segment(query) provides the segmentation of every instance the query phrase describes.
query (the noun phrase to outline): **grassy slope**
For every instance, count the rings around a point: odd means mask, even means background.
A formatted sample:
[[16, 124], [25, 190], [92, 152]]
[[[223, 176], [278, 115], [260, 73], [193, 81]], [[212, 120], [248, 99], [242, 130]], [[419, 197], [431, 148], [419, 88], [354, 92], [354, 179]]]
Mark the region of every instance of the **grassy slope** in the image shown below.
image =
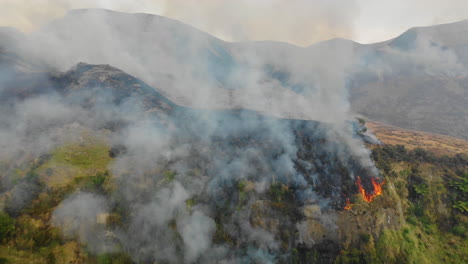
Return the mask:
[[55, 187], [67, 185], [71, 179], [87, 177], [100, 174], [105, 172], [111, 159], [109, 155], [109, 146], [103, 141], [85, 134], [80, 142], [71, 142], [59, 147], [52, 152], [49, 160], [37, 169], [40, 179], [50, 187]]
[[[419, 149], [409, 151], [404, 147], [387, 146], [374, 148], [373, 157], [385, 177], [384, 194], [378, 197], [370, 204], [362, 200], [359, 195], [352, 197], [354, 205], [353, 209], [341, 213], [342, 220], [339, 224], [345, 236], [350, 235], [352, 240], [343, 239], [343, 249], [335, 262], [340, 263], [466, 263], [468, 249], [466, 244], [468, 216], [465, 207], [468, 174], [466, 158], [459, 164], [456, 158], [444, 158]], [[104, 193], [110, 191], [112, 184], [112, 178], [107, 169], [112, 160], [109, 156], [109, 147], [105, 141], [84, 133], [82, 139], [77, 142], [71, 142], [58, 147], [40, 164], [33, 164], [30, 169], [47, 187], [20, 216], [15, 219], [15, 231], [7, 235], [0, 246], [0, 262], [5, 259], [12, 263], [67, 263], [71, 261], [75, 263], [129, 263], [128, 257], [122, 254], [97, 256], [90, 256], [77, 242], [64, 240], [60, 235], [60, 231], [50, 226], [49, 221], [53, 210], [67, 195], [77, 189], [88, 189]], [[289, 213], [281, 198], [285, 196], [283, 188], [272, 186], [270, 191], [271, 201], [264, 202], [271, 204], [273, 209]], [[239, 186], [239, 208], [242, 208], [242, 194], [247, 195], [248, 185]], [[223, 232], [221, 225], [214, 239], [222, 241], [229, 240]], [[258, 219], [259, 223], [269, 220], [261, 213]], [[386, 224], [387, 218], [391, 220], [392, 224]], [[348, 230], [358, 230], [355, 234]], [[353, 226], [347, 222], [352, 222], [357, 225]], [[312, 253], [312, 259], [317, 257]]]
[[39, 166], [35, 164], [30, 167], [28, 173], [36, 176], [45, 187], [29, 207], [24, 209], [19, 217], [15, 219], [15, 230], [5, 238], [0, 248], [0, 262], [15, 263], [110, 263], [111, 257], [105, 256], [89, 256], [77, 242], [64, 240], [57, 229], [51, 226], [49, 221], [53, 210], [67, 195], [78, 189], [92, 189], [96, 191], [105, 191], [106, 187], [110, 185], [111, 178], [107, 169], [112, 159], [109, 155], [110, 148], [104, 140], [92, 136], [85, 132], [78, 141], [67, 143], [56, 148], [48, 156]]
[[454, 155], [459, 153], [468, 154], [468, 142], [467, 140], [455, 138], [448, 136], [418, 131], [401, 128], [373, 121], [367, 123], [367, 127], [381, 140], [386, 144], [395, 145], [403, 145], [408, 149], [422, 148], [440, 155]]
[[[373, 156], [378, 166], [383, 171], [386, 182], [383, 195], [370, 204], [358, 201], [358, 205], [365, 206], [364, 210], [372, 214], [371, 208], [377, 208], [400, 207], [403, 212], [404, 220], [399, 225], [383, 228], [372, 240], [362, 239], [344, 249], [338, 258], [336, 263], [468, 263], [468, 246], [466, 242], [468, 227], [467, 209], [459, 205], [466, 202], [467, 195], [468, 171], [467, 156], [461, 156], [451, 158], [439, 157], [421, 149], [408, 151], [402, 146], [394, 146], [388, 145], [383, 147], [376, 147], [373, 151]], [[361, 199], [358, 194], [354, 200]], [[356, 208], [357, 211], [364, 208]], [[352, 214], [352, 211], [344, 214]], [[369, 233], [363, 233], [364, 237]]]

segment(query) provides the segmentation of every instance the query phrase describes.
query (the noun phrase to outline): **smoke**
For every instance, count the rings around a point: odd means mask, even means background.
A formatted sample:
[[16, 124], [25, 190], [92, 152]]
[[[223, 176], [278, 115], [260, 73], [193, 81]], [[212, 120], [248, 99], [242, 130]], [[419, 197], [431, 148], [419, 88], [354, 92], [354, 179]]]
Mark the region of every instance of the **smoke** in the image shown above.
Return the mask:
[[[304, 49], [282, 44], [266, 42], [249, 44], [224, 42], [175, 21], [156, 16], [124, 14], [101, 10], [80, 10], [71, 12], [66, 17], [53, 22], [30, 36], [28, 41], [21, 41], [16, 49], [27, 57], [36, 58], [47, 66], [60, 71], [69, 70], [78, 60], [93, 64], [109, 64], [119, 68], [143, 80], [180, 105], [201, 108], [247, 108], [281, 117], [317, 120], [336, 123], [344, 120], [349, 109], [344, 83], [345, 77], [344, 72], [354, 57], [354, 47], [350, 45], [339, 45], [326, 53], [318, 53], [312, 48]], [[295, 102], [295, 108], [290, 107], [290, 101]]]
[[289, 42], [305, 46], [319, 41], [337, 37], [348, 38], [353, 37], [353, 19], [359, 13], [356, 1], [332, 1], [316, 0], [312, 1], [298, 0], [286, 2], [277, 0], [269, 1], [190, 1], [144, 0], [137, 3], [123, 0], [111, 1], [96, 1], [44, 0], [36, 1], [33, 7], [25, 0], [16, 1], [2, 0], [2, 7], [0, 24], [12, 26], [29, 32], [33, 31], [50, 20], [64, 15], [69, 9], [86, 8], [103, 8], [128, 12], [154, 13], [183, 21], [223, 39], [230, 41], [277, 40]]
[[57, 95], [49, 94], [50, 95], [36, 97], [17, 103], [12, 107], [7, 103], [2, 106], [2, 118], [0, 124], [0, 145], [2, 149], [0, 156], [1, 160], [9, 160], [14, 163], [20, 164], [25, 162], [24, 158], [39, 157], [41, 154], [49, 152], [53, 147], [67, 140], [73, 140], [77, 135], [74, 131], [79, 130], [78, 124], [74, 122], [84, 117], [79, 109], [64, 105]]
[[14, 216], [18, 216], [20, 213], [20, 211], [28, 206], [40, 192], [42, 188], [41, 184], [38, 179], [33, 177], [33, 175], [26, 175], [19, 183], [13, 184], [10, 179], [6, 179], [2, 177], [2, 187], [5, 188], [12, 186], [10, 193], [7, 195], [5, 205], [5, 211]]
[[366, 0], [358, 0], [357, 2], [361, 9], [360, 15], [355, 19], [355, 28], [365, 28], [365, 30], [359, 30], [356, 35], [356, 39], [361, 43], [369, 43], [378, 42], [392, 38], [400, 34], [411, 27], [420, 26], [431, 26], [437, 24], [451, 23], [467, 19], [466, 12], [468, 5], [467, 1], [457, 0], [450, 0], [446, 1], [436, 0], [414, 0], [409, 2], [400, 0], [383, 0], [378, 2]]
[[[181, 254], [177, 252], [177, 234], [170, 226], [170, 222], [173, 221], [172, 225], [177, 225], [188, 217], [186, 212], [185, 201], [189, 198], [189, 194], [180, 183], [175, 182], [166, 188], [157, 191], [149, 202], [142, 204], [136, 204], [136, 208], [131, 211], [132, 216], [129, 228], [125, 230], [119, 235], [124, 246], [131, 254], [135, 260], [140, 261], [149, 262], [157, 259], [174, 263], [182, 261], [179, 257]], [[207, 243], [202, 240], [197, 243]], [[203, 233], [203, 230], [198, 231]], [[201, 237], [204, 237], [202, 233]]]
[[105, 224], [106, 215], [109, 211], [109, 206], [106, 198], [96, 194], [79, 192], [67, 198], [54, 210], [51, 221], [53, 225], [60, 227], [65, 237], [69, 239], [78, 238], [81, 243], [85, 243], [90, 251], [94, 253], [112, 252], [116, 249], [116, 245], [106, 239], [106, 233]]
[[187, 253], [185, 259], [188, 263], [193, 262], [199, 258], [199, 256], [211, 248], [211, 238], [215, 230], [215, 222], [210, 218], [204, 215], [200, 212], [196, 211], [187, 219], [187, 223], [181, 223], [182, 229], [181, 231], [184, 243], [187, 249]]
[[[326, 54], [319, 54], [313, 50], [269, 42], [248, 44], [223, 42], [174, 21], [155, 16], [124, 14], [101, 10], [78, 10], [26, 37], [27, 41], [8, 47], [8, 51], [28, 60], [36, 72], [17, 70], [10, 87], [2, 88], [2, 98], [9, 98], [1, 113], [0, 141], [3, 147], [0, 156], [15, 153], [25, 161], [7, 165], [9, 172], [68, 141], [81, 141], [79, 131], [86, 129], [118, 150], [109, 165], [112, 187], [110, 191], [78, 192], [63, 200], [53, 213], [52, 223], [62, 229], [66, 237], [76, 237], [94, 253], [112, 252], [120, 247], [137, 262], [202, 263], [270, 262], [289, 255], [291, 250], [303, 242], [312, 247], [324, 241], [324, 237], [311, 240], [297, 234], [312, 217], [324, 233], [336, 231], [333, 214], [324, 212], [342, 207], [344, 189], [357, 173], [364, 179], [379, 175], [351, 119], [344, 80], [355, 49], [346, 45]], [[23, 85], [18, 76], [31, 76], [35, 84], [22, 92], [9, 94]], [[108, 214], [120, 214], [123, 223], [109, 226], [105, 220]], [[76, 64], [81, 61], [96, 64], [111, 64], [149, 83], [152, 87], [111, 66], [101, 65]], [[165, 93], [173, 100], [198, 109], [174, 105], [157, 92]], [[310, 204], [322, 209], [309, 212]], [[35, 75], [38, 71], [47, 71], [42, 78]], [[6, 173], [1, 179], [11, 179], [13, 174]], [[12, 184], [8, 190], [21, 188]]]
[[423, 68], [423, 73], [432, 76], [438, 76], [457, 77], [467, 71], [466, 68], [459, 60], [458, 56], [452, 49], [448, 49], [440, 39], [433, 39], [431, 32], [411, 30], [395, 40], [395, 43], [389, 51], [393, 56], [400, 59], [393, 64], [406, 66], [402, 71], [415, 71], [412, 69], [419, 69]]
[[[280, 0], [266, 1], [217, 1], [213, 0], [202, 3], [194, 1], [190, 2], [182, 1], [164, 1], [162, 15], [182, 20], [207, 31], [226, 40], [233, 41], [274, 40], [282, 40], [302, 46], [306, 46], [319, 41], [338, 37], [345, 38], [353, 38], [353, 21], [358, 12], [356, 1], [307, 1], [297, 0], [285, 2]], [[226, 17], [231, 18], [226, 21]]]
[[166, 0], [141, 0], [137, 1], [119, 0], [108, 1], [104, 0], [84, 0], [80, 1], [62, 0], [36, 0], [32, 6], [29, 0], [1, 0], [2, 10], [0, 10], [0, 25], [15, 27], [27, 32], [32, 32], [52, 19], [63, 16], [69, 9], [86, 8], [103, 8], [125, 12], [133, 12], [157, 14], [176, 19], [192, 25], [220, 38], [231, 41], [271, 40], [287, 42], [302, 46], [306, 46], [316, 42], [337, 37], [344, 38], [352, 38], [362, 43], [370, 43], [389, 39], [400, 34], [409, 27], [416, 26], [424, 26], [458, 21], [466, 18], [467, 2], [462, 0], [414, 0], [410, 2], [399, 0], [385, 0], [377, 2], [368, 0], [338, 1], [308, 0], [296, 0], [287, 2], [276, 0], [266, 1], [262, 0], [250, 1], [210, 0], [196, 1]]

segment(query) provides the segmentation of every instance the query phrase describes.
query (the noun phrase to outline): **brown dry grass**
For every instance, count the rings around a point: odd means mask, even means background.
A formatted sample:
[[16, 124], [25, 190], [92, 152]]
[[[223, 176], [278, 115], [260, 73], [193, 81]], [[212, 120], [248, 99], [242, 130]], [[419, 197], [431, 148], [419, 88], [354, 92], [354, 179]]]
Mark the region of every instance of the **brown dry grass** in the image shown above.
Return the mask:
[[365, 123], [369, 130], [375, 134], [384, 144], [398, 145], [397, 144], [403, 145], [408, 149], [422, 148], [432, 152], [438, 155], [453, 155], [461, 153], [468, 154], [468, 141], [443, 135], [405, 129], [369, 120]]

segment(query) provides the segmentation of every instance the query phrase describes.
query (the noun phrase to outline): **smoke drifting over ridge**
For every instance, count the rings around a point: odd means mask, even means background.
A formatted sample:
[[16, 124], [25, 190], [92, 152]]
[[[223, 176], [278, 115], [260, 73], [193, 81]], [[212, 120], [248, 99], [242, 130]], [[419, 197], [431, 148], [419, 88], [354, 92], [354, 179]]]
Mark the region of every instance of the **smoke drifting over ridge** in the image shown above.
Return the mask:
[[293, 0], [288, 1], [268, 0], [241, 1], [223, 0], [141, 0], [137, 1], [121, 0], [83, 0], [79, 1], [65, 0], [36, 0], [33, 5], [27, 0], [0, 0], [2, 7], [0, 11], [0, 25], [15, 27], [27, 32], [33, 31], [52, 19], [63, 16], [68, 10], [80, 8], [102, 8], [127, 12], [159, 14], [190, 24], [222, 39], [233, 41], [273, 40], [291, 43], [302, 46], [307, 46], [320, 41], [338, 37], [352, 39], [361, 43], [371, 43], [386, 40], [396, 36], [408, 28], [415, 26], [424, 26], [459, 21], [467, 18], [468, 2], [461, 0], [414, 0], [410, 2], [402, 0], [382, 0], [378, 2], [370, 0], [327, 1], [319, 0]]
[[[136, 261], [146, 262], [161, 261], [172, 263], [232, 263], [257, 261], [270, 262], [287, 261], [287, 253], [279, 238], [285, 236], [290, 249], [303, 242], [311, 247], [336, 237], [333, 210], [342, 206], [344, 188], [352, 186], [356, 173], [368, 178], [379, 175], [351, 120], [345, 87], [346, 54], [352, 57], [353, 49], [345, 48], [336, 51], [336, 56], [329, 68], [320, 72], [309, 72], [309, 65], [321, 63], [303, 55], [309, 52], [295, 47], [291, 57], [284, 57], [268, 48], [282, 46], [276, 43], [254, 43], [246, 47], [223, 42], [173, 21], [147, 15], [131, 15], [99, 10], [75, 11], [65, 20], [55, 22], [39, 32], [18, 38], [23, 40], [5, 48], [5, 56], [11, 56], [17, 67], [1, 68], [7, 77], [1, 90], [5, 109], [0, 128], [1, 145], [10, 146], [0, 153], [10, 159], [34, 159], [69, 141], [84, 141], [81, 131], [86, 130], [110, 145], [121, 149], [109, 166], [115, 186], [114, 191], [78, 192], [67, 197], [54, 211], [52, 223], [62, 228], [66, 236], [76, 236], [85, 244], [99, 253], [116, 251], [119, 246]], [[298, 237], [292, 230], [303, 230], [305, 225], [302, 209], [312, 207], [308, 215], [317, 220], [327, 232], [325, 238]], [[266, 198], [277, 199], [280, 192], [297, 206], [289, 208], [297, 220], [277, 209]], [[123, 208], [122, 225], [106, 225], [106, 214], [116, 213], [116, 208]], [[193, 109], [175, 105], [156, 91], [162, 91], [175, 99], [186, 93], [180, 102], [205, 109]], [[96, 64], [111, 64], [149, 83], [152, 87], [110, 66], [74, 65], [81, 61]], [[19, 76], [29, 76], [35, 82], [22, 93], [15, 90], [23, 84]], [[35, 152], [23, 152], [30, 147], [10, 142], [33, 142]], [[231, 242], [213, 239], [220, 231]], [[315, 87], [307, 87], [310, 79], [314, 79]], [[11, 174], [4, 174], [1, 179], [11, 179]], [[64, 71], [73, 66], [67, 73], [46, 71]]]
[[39, 0], [32, 6], [24, 0], [15, 1], [3, 0], [2, 4], [3, 8], [0, 14], [0, 24], [11, 26], [30, 32], [51, 20], [62, 16], [71, 9], [88, 8], [103, 8], [126, 12], [153, 13], [179, 20], [192, 25], [228, 41], [277, 40], [306, 46], [319, 41], [338, 37], [350, 39], [353, 35], [353, 21], [358, 13], [358, 8], [355, 0], [346, 1], [302, 0], [295, 0], [286, 2], [278, 0], [262, 1], [230, 1], [208, 0], [201, 1], [159, 0], [141, 0], [137, 2], [124, 0], [102, 1]]
[[[326, 121], [331, 123], [338, 119], [348, 119], [345, 115], [349, 109], [345, 87], [345, 70], [353, 60], [354, 48], [347, 46], [338, 47], [328, 54], [316, 54], [313, 50], [298, 48], [274, 42], [264, 42], [248, 44], [223, 42], [188, 26], [162, 17], [140, 14], [133, 15], [102, 10], [75, 10], [66, 17], [56, 21], [18, 43], [20, 51], [39, 59], [46, 65], [60, 71], [66, 71], [79, 61], [95, 64], [111, 64], [145, 81], [179, 104], [199, 108], [248, 108], [278, 116]], [[323, 64], [322, 58], [327, 58], [330, 67], [316, 67]], [[303, 87], [313, 82], [317, 83], [316, 87]], [[293, 110], [289, 104], [293, 100], [296, 106]]]

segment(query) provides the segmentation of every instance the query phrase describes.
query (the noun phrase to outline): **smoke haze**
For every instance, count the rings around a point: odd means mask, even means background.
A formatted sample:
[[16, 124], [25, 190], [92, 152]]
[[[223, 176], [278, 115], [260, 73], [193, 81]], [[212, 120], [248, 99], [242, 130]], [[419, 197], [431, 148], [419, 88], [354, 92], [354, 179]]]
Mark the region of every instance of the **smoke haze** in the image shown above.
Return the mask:
[[[343, 208], [345, 196], [353, 194], [355, 177], [360, 176], [364, 181], [380, 176], [362, 139], [362, 127], [355, 121], [350, 109], [348, 90], [350, 68], [376, 66], [375, 71], [383, 76], [400, 68], [384, 67], [376, 56], [367, 62], [358, 60], [362, 47], [343, 40], [330, 41], [331, 49], [304, 48], [277, 42], [232, 43], [223, 41], [176, 21], [146, 14], [129, 14], [103, 10], [73, 10], [65, 17], [54, 21], [27, 35], [12, 31], [2, 31], [7, 40], [0, 52], [5, 62], [1, 70], [0, 158], [10, 161], [1, 172], [2, 192], [7, 198], [5, 208], [14, 214], [25, 208], [41, 191], [46, 192], [46, 173], [18, 180], [15, 171], [29, 161], [40, 165], [51, 159], [47, 154], [70, 142], [83, 145], [89, 133], [110, 148], [112, 161], [105, 165], [106, 174], [93, 173], [91, 177], [107, 175], [110, 187], [85, 188], [69, 193], [53, 211], [51, 223], [61, 229], [66, 238], [76, 238], [95, 254], [124, 250], [135, 262], [201, 263], [286, 262], [290, 249], [305, 245], [312, 248], [337, 238], [336, 209]], [[297, 23], [310, 28], [312, 37], [281, 28], [274, 32], [265, 31], [274, 27], [257, 23], [268, 19], [208, 0], [211, 6], [194, 13], [203, 18], [222, 8], [237, 19], [245, 18], [246, 24], [234, 29], [235, 38], [251, 39], [262, 31], [267, 39], [282, 35], [301, 43], [328, 36], [329, 32], [351, 31], [348, 21], [353, 15], [355, 2], [317, 1], [312, 16], [319, 20], [309, 20], [310, 13], [302, 11], [302, 0], [290, 4], [299, 16], [292, 18], [278, 11], [283, 2], [275, 1], [272, 8], [265, 2], [239, 2], [252, 10], [265, 9], [265, 16], [283, 17], [283, 23], [293, 28]], [[397, 62], [409, 60], [422, 67], [429, 74], [439, 74], [446, 69], [465, 71], [456, 54], [433, 45], [427, 38], [415, 40], [415, 51], [399, 45], [389, 46], [385, 54], [397, 54]], [[181, 2], [165, 2], [161, 12], [182, 12], [172, 6]], [[120, 217], [118, 223], [108, 223], [116, 214]], [[68, 2], [61, 2], [60, 9], [68, 9]], [[190, 2], [191, 8], [198, 11], [196, 2]]]
[[[319, 41], [338, 37], [352, 39], [365, 43], [381, 41], [392, 38], [410, 27], [452, 22], [468, 18], [466, 14], [468, 4], [462, 0], [454, 0], [444, 1], [440, 0], [420, 1], [386, 0], [377, 2], [368, 0], [331, 1], [317, 0], [305, 0], [283, 1], [277, 0], [235, 1], [225, 0], [221, 1], [211, 0], [198, 1], [166, 0], [151, 0], [129, 1], [124, 0], [104, 1], [37, 0], [32, 4], [27, 0], [1, 0], [0, 25], [16, 27], [28, 32], [34, 31], [40, 26], [55, 18], [62, 17], [69, 9], [84, 8], [103, 8], [127, 12], [153, 13], [177, 19], [192, 25], [220, 38], [231, 41], [274, 40], [291, 43], [302, 46], [307, 46]], [[401, 18], [396, 21], [394, 17]]]

